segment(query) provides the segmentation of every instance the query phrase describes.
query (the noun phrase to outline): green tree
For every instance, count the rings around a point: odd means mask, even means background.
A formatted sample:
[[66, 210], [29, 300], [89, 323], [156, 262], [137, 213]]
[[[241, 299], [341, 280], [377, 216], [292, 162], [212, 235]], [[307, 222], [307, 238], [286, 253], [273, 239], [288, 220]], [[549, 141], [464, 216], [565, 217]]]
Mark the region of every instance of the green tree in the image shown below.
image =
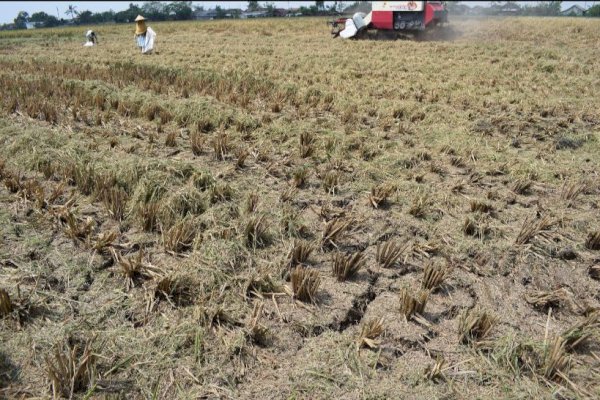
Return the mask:
[[600, 17], [600, 4], [597, 4], [588, 9], [585, 15], [587, 16], [594, 17]]
[[168, 6], [159, 1], [151, 1], [147, 2], [144, 2], [142, 6], [142, 14], [147, 18], [151, 20], [158, 21], [163, 21], [168, 19], [169, 15]]
[[226, 17], [226, 10], [222, 9], [223, 8], [217, 5], [215, 8], [216, 14], [216, 18], [218, 19], [222, 19]]
[[250, 11], [255, 11], [259, 9], [259, 6], [258, 1], [248, 1], [248, 5], [247, 9]]
[[114, 22], [115, 18], [115, 13], [113, 10], [109, 10], [101, 13], [98, 13], [94, 14], [94, 21], [98, 23], [105, 22]]
[[66, 14], [71, 16], [72, 21], [73, 20], [75, 15], [77, 15], [76, 6], [70, 5], [69, 4], [67, 11], [66, 9]]
[[25, 11], [20, 11], [17, 16], [14, 20], [14, 23], [17, 29], [26, 29], [26, 24], [29, 20], [29, 14]]
[[562, 1], [550, 1], [548, 6], [550, 13], [550, 15], [554, 15], [555, 16], [560, 15], [561, 11], [561, 7]]
[[556, 16], [560, 15], [562, 1], [540, 1], [533, 5], [528, 5], [523, 8], [523, 14], [533, 16]]
[[93, 15], [91, 11], [87, 10], [84, 11], [77, 14], [76, 22], [78, 25], [81, 24], [88, 24], [93, 23]]
[[30, 15], [29, 20], [30, 22], [43, 23], [49, 16], [47, 13], [43, 12], [37, 12]]
[[325, 10], [324, 1], [315, 1], [315, 5], [319, 11], [323, 11]]
[[446, 8], [449, 14], [456, 15], [462, 15], [467, 14], [470, 8], [469, 6], [459, 1], [453, 2], [455, 1], [451, 1], [446, 3]]
[[114, 21], [119, 23], [120, 22], [133, 22], [136, 17], [138, 14], [142, 14], [142, 11], [140, 7], [132, 3], [130, 3], [128, 9], [117, 13], [114, 16]]
[[173, 17], [173, 19], [178, 20], [188, 20], [192, 19], [192, 12], [193, 14], [192, 5], [192, 1], [177, 1], [173, 2], [166, 6], [166, 10], [169, 16]]
[[273, 3], [267, 3], [266, 2], [265, 7], [267, 10], [267, 16], [270, 17], [275, 17], [276, 8], [275, 7]]
[[330, 11], [338, 13], [342, 12], [346, 6], [344, 1], [334, 1], [334, 2], [330, 7]]
[[306, 7], [300, 7], [300, 13], [304, 16], [312, 16], [317, 15], [318, 11], [317, 7], [313, 5], [314, 6]]
[[44, 12], [38, 12], [32, 14], [29, 19], [30, 22], [35, 22], [38, 26], [47, 27], [54, 27], [59, 25], [59, 20], [54, 16], [48, 14]]

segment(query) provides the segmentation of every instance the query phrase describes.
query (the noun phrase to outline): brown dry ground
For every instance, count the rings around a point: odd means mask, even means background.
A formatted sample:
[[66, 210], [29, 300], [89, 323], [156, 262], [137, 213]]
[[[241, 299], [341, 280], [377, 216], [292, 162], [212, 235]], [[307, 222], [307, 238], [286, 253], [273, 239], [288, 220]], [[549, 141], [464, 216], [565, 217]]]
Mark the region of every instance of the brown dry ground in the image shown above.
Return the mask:
[[[158, 35], [158, 53], [144, 57], [134, 50], [131, 26], [97, 26], [100, 42], [96, 48], [82, 48], [84, 27], [0, 34], [1, 115], [0, 120], [0, 287], [10, 295], [12, 310], [0, 320], [0, 395], [10, 398], [52, 395], [48, 371], [55, 346], [92, 340], [94, 378], [75, 389], [75, 398], [173, 398], [575, 398], [600, 396], [598, 325], [587, 327], [588, 341], [559, 353], [569, 362], [549, 371], [548, 345], [600, 306], [598, 271], [600, 252], [585, 240], [599, 230], [600, 20], [523, 18], [455, 21], [451, 33], [420, 41], [332, 40], [322, 19], [150, 23]], [[319, 272], [321, 282], [314, 305], [293, 298], [288, 273], [289, 250], [297, 240], [318, 243], [306, 266]], [[400, 310], [400, 289], [417, 292], [427, 263], [450, 267], [450, 276], [430, 295], [421, 319], [406, 320]], [[471, 344], [460, 343], [458, 323], [463, 313], [473, 308], [486, 310], [499, 319], [488, 336]], [[334, 253], [364, 251], [366, 266], [351, 280], [339, 283], [330, 272]], [[381, 268], [376, 259], [376, 246], [391, 239], [408, 245], [400, 260], [390, 268]], [[384, 329], [374, 349], [356, 346], [362, 324], [382, 316]], [[319, 246], [326, 222], [336, 218], [351, 222], [333, 246]], [[384, 184], [394, 188], [386, 203], [375, 210], [367, 201], [372, 187]], [[249, 246], [247, 227], [255, 218], [264, 218], [264, 246]], [[124, 258], [135, 264], [138, 256], [139, 271], [129, 281], [124, 278]], [[445, 362], [439, 374], [430, 380], [425, 371], [442, 358]], [[475, 201], [489, 205], [487, 213], [470, 210]], [[301, 154], [300, 137], [304, 134], [314, 139]], [[144, 230], [144, 210], [158, 219]], [[191, 136], [202, 144], [202, 152], [192, 153]], [[517, 241], [522, 228], [534, 228], [530, 237]], [[307, 182], [292, 190], [294, 178], [304, 174]], [[176, 229], [190, 233], [177, 246]], [[254, 211], [246, 205], [254, 192], [257, 202]], [[225, 139], [228, 144], [222, 153], [215, 146]]]

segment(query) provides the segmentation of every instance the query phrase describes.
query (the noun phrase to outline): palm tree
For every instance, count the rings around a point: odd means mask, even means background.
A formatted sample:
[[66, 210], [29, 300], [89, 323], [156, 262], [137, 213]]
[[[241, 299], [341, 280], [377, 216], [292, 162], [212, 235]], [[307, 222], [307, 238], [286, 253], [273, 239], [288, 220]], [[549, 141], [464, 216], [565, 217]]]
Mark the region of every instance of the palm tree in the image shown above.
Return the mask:
[[67, 15], [71, 15], [71, 19], [73, 20], [74, 19], [74, 15], [77, 15], [76, 6], [70, 5], [69, 5], [67, 10], [66, 13]]

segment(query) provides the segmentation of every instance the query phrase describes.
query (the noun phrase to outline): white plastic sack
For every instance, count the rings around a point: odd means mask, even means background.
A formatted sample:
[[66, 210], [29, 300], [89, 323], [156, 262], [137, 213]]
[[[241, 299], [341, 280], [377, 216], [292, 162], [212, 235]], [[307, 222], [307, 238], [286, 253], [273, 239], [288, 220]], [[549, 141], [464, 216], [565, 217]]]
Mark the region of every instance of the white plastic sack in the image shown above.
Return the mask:
[[347, 19], [345, 23], [345, 29], [340, 32], [340, 37], [344, 38], [345, 39], [352, 37], [356, 34], [358, 30], [355, 25], [354, 21], [351, 19]]
[[144, 44], [142, 48], [142, 52], [143, 54], [147, 54], [151, 53], [154, 47], [155, 37], [156, 39], [156, 33], [149, 27], [148, 26], [146, 33], [145, 40]]
[[366, 26], [365, 22], [364, 20], [366, 15], [364, 13], [358, 12], [353, 15], [352, 19], [357, 30], [360, 30]]
[[88, 47], [93, 46], [94, 46], [94, 43], [90, 41], [89, 41], [87, 42], [82, 46]]
[[371, 12], [367, 15], [360, 13], [355, 13], [351, 19], [347, 19], [345, 23], [345, 29], [340, 32], [340, 37], [346, 39], [355, 36], [358, 32], [367, 27], [371, 22]]

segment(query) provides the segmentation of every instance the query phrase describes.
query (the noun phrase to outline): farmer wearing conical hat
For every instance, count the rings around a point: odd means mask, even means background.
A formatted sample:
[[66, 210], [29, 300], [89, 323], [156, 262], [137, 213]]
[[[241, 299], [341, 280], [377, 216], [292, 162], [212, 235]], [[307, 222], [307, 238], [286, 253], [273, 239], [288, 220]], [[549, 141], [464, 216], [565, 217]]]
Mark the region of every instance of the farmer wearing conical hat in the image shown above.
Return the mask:
[[139, 15], [135, 18], [136, 26], [134, 37], [136, 42], [137, 47], [140, 48], [143, 54], [150, 54], [154, 47], [154, 42], [156, 37], [156, 33], [152, 29], [151, 27], [147, 27], [145, 23], [146, 20], [143, 16]]
[[144, 45], [146, 37], [147, 28], [145, 24], [146, 19], [143, 16], [139, 15], [135, 18], [136, 26], [134, 37], [136, 40], [137, 45], [141, 50], [144, 46]]

